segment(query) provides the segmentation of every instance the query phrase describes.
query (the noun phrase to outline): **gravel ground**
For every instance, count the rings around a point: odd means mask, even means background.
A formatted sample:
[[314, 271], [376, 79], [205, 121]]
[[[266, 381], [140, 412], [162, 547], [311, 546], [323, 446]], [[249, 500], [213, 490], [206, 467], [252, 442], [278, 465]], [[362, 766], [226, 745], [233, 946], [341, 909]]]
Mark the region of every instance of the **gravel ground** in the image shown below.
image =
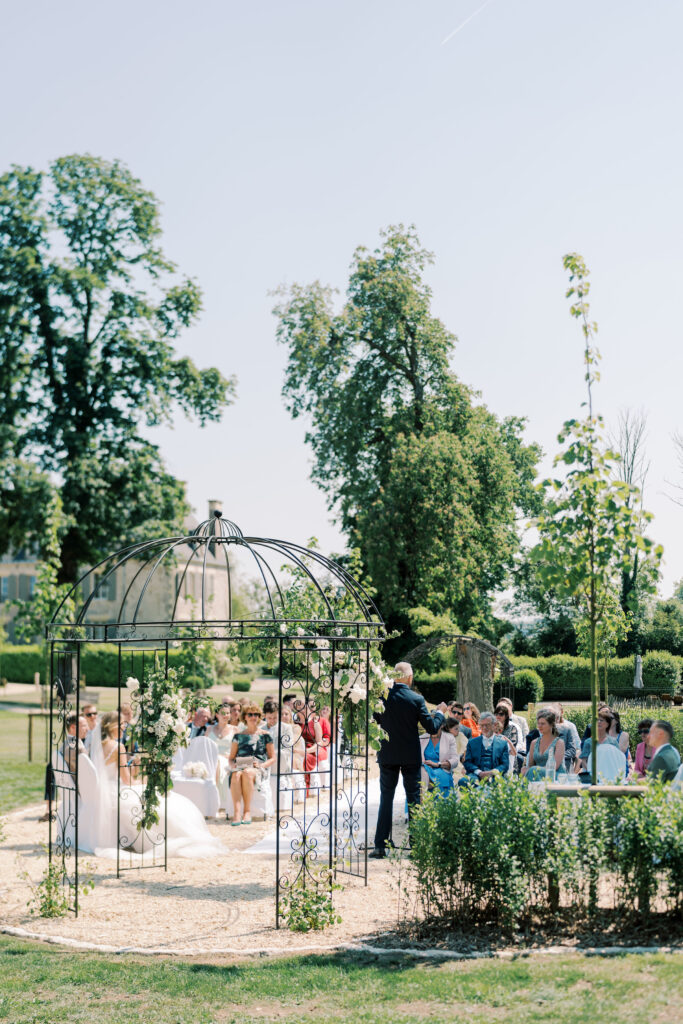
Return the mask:
[[110, 946], [195, 952], [235, 948], [243, 951], [315, 947], [381, 935], [395, 927], [397, 915], [397, 868], [388, 861], [369, 862], [369, 887], [360, 879], [342, 879], [345, 888], [333, 898], [343, 922], [320, 932], [301, 934], [275, 928], [275, 858], [270, 855], [255, 855], [244, 852], [274, 827], [273, 821], [235, 829], [224, 821], [209, 824], [210, 831], [223, 842], [225, 853], [217, 860], [169, 860], [167, 872], [160, 868], [133, 869], [116, 878], [116, 863], [84, 853], [78, 858], [81, 872], [92, 876], [96, 887], [81, 899], [78, 918], [43, 919], [29, 914], [27, 907], [32, 885], [39, 881], [46, 864], [47, 825], [37, 821], [45, 806], [41, 804], [9, 813], [4, 822], [5, 837], [0, 847], [0, 923], [45, 935]]

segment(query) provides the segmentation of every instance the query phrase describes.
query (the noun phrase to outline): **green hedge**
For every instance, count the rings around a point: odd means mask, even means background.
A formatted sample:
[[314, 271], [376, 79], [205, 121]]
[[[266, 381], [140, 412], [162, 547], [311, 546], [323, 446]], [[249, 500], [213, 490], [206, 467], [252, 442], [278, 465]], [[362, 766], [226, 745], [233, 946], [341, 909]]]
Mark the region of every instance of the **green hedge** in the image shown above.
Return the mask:
[[236, 679], [231, 681], [229, 685], [231, 686], [234, 692], [248, 692], [251, 688], [251, 681], [247, 679]]
[[[46, 649], [39, 645], [23, 645], [19, 646], [6, 646], [0, 649], [0, 675], [15, 683], [33, 683], [35, 671], [40, 673], [41, 683], [46, 681], [47, 662], [48, 656]], [[101, 644], [86, 644], [81, 647], [80, 671], [88, 686], [103, 687], [116, 687], [118, 678], [118, 649], [117, 645]], [[124, 649], [122, 657], [122, 682], [130, 675], [139, 677], [142, 671], [143, 656], [140, 651], [126, 654]], [[181, 652], [177, 649], [170, 649], [169, 654], [169, 664], [172, 665], [179, 659]], [[145, 653], [145, 660], [149, 660], [152, 652]]]
[[639, 800], [558, 800], [555, 808], [543, 795], [532, 793], [522, 780], [498, 778], [483, 791], [473, 785], [444, 800], [428, 795], [411, 820], [411, 858], [408, 869], [415, 883], [418, 899], [427, 920], [446, 929], [478, 928], [482, 922], [495, 922], [509, 931], [522, 922], [533, 927], [534, 913], [554, 913], [558, 906], [571, 907], [572, 917], [591, 917], [597, 910], [595, 896], [598, 892], [625, 916], [630, 917], [636, 907], [641, 916], [650, 912], [658, 898], [663, 909], [679, 909], [683, 900], [683, 800], [673, 798], [666, 784], [651, 784]]
[[41, 682], [46, 682], [47, 660], [47, 652], [42, 646], [34, 645], [24, 646], [5, 646], [0, 649], [0, 675], [10, 682], [19, 683], [33, 683], [35, 673], [39, 671]]
[[437, 704], [443, 701], [447, 702], [457, 699], [457, 676], [451, 671], [444, 671], [428, 675], [415, 675], [414, 687], [425, 699], [429, 704]]
[[542, 678], [535, 670], [527, 668], [516, 669], [513, 680], [515, 693], [513, 703], [516, 708], [523, 708], [530, 703], [536, 703], [542, 700], [544, 695], [544, 684]]
[[[457, 699], [457, 674], [449, 670], [444, 670], [440, 672], [427, 675], [416, 674], [414, 685], [416, 690], [423, 695], [429, 703], [434, 704]], [[525, 669], [515, 672], [514, 680], [515, 686], [515, 696], [514, 703], [515, 707], [524, 707], [531, 702], [536, 702], [542, 699], [544, 691], [543, 682], [540, 676], [534, 671]], [[494, 705], [500, 693], [500, 685], [494, 684]]]
[[[519, 656], [511, 659], [516, 670], [530, 669], [538, 673], [543, 682], [544, 691], [543, 695], [545, 700], [590, 700], [590, 659], [563, 655], [555, 655], [550, 657], [538, 658]], [[649, 652], [643, 656], [643, 695], [651, 694], [674, 693], [679, 685], [683, 660], [666, 652]], [[608, 665], [608, 694], [615, 697], [633, 697], [634, 658], [613, 659]], [[600, 689], [603, 694], [603, 673], [600, 665]]]

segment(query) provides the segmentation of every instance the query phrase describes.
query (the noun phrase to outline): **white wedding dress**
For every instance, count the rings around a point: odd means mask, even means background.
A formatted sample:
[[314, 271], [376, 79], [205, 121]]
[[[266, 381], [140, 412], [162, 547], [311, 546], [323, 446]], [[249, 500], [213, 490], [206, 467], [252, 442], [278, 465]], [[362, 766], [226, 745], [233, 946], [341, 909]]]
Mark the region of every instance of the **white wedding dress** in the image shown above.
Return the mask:
[[[94, 785], [80, 786], [79, 817], [88, 822], [88, 827], [79, 831], [79, 849], [109, 859], [117, 859], [117, 849], [128, 852], [136, 863], [164, 862], [164, 832], [166, 832], [168, 857], [199, 858], [218, 858], [227, 852], [221, 842], [212, 836], [200, 811], [189, 799], [169, 789], [164, 813], [164, 799], [159, 800], [159, 823], [146, 830], [138, 829], [137, 824], [142, 814], [142, 784], [121, 785], [119, 794], [117, 776], [116, 757], [106, 764], [100, 731], [97, 725], [91, 743], [91, 755]], [[78, 775], [85, 775], [81, 764]]]

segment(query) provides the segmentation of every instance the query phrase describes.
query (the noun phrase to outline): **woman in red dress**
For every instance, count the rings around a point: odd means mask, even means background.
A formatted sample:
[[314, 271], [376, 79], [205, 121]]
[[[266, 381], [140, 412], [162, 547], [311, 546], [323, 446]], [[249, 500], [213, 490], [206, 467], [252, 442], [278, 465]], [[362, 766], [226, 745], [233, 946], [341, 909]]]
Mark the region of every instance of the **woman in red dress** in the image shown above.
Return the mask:
[[306, 702], [300, 700], [295, 702], [297, 712], [296, 719], [301, 729], [301, 736], [304, 741], [306, 749], [304, 764], [305, 772], [306, 792], [308, 796], [310, 785], [310, 776], [322, 762], [328, 760], [328, 750], [331, 740], [331, 730], [329, 721], [316, 713], [314, 699]]

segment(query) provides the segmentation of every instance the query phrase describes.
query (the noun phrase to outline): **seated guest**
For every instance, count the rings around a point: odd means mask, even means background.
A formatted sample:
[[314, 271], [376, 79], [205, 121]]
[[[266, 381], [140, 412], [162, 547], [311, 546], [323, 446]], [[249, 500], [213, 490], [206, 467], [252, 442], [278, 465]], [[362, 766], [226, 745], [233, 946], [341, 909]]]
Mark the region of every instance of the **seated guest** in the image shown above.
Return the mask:
[[524, 741], [529, 731], [529, 727], [526, 719], [521, 716], [514, 713], [512, 701], [506, 697], [500, 697], [497, 703], [496, 707], [504, 705], [508, 708], [509, 714], [509, 722], [516, 727], [518, 736], [517, 750], [525, 749]]
[[470, 729], [472, 737], [477, 737], [481, 734], [479, 726], [480, 714], [479, 710], [475, 704], [471, 702], [463, 703], [463, 710], [464, 714], [462, 724]]
[[458, 758], [458, 763], [453, 772], [454, 779], [459, 779], [464, 773], [463, 763], [469, 737], [466, 736], [462, 727], [459, 721], [456, 717], [447, 717], [443, 726], [443, 730], [451, 735], [455, 741]]
[[636, 778], [640, 779], [645, 778], [648, 767], [653, 757], [655, 752], [654, 748], [649, 745], [649, 735], [653, 720], [648, 718], [638, 723], [637, 730], [640, 740], [636, 748], [634, 770]]
[[556, 727], [558, 734], [563, 740], [565, 747], [565, 751], [564, 764], [566, 773], [574, 770], [580, 750], [580, 742], [577, 729], [574, 723], [564, 719], [563, 706], [560, 702], [552, 704], [552, 708], [556, 713]]
[[619, 712], [610, 708], [613, 719], [612, 724], [610, 728], [609, 735], [617, 741], [619, 748], [628, 760], [630, 756], [629, 745], [629, 734], [622, 729]]
[[[587, 738], [590, 738], [591, 734], [591, 725], [590, 718], [584, 730], [581, 740], [582, 746]], [[605, 709], [611, 714], [612, 714], [611, 710], [606, 702], [600, 700], [597, 705], [597, 710], [598, 714]]]
[[[616, 738], [610, 736], [609, 733], [613, 718], [612, 714], [607, 705], [603, 704], [597, 715], [598, 744], [602, 744], [606, 743], [614, 746], [618, 748], [618, 742]], [[592, 740], [590, 734], [583, 742], [580, 754], [580, 770], [584, 773], [587, 769], [587, 761], [592, 749]]]
[[530, 782], [545, 778], [546, 767], [555, 767], [556, 772], [564, 772], [564, 742], [557, 732], [555, 712], [549, 708], [542, 708], [537, 713], [536, 718], [539, 735], [532, 743], [527, 758], [527, 762], [521, 773]]
[[500, 723], [500, 734], [510, 741], [515, 753], [518, 745], [519, 735], [516, 725], [512, 723], [508, 706], [500, 702], [495, 709], [494, 716]]
[[516, 726], [510, 722], [509, 710], [506, 704], [499, 704], [496, 708], [494, 714], [495, 719], [494, 730], [497, 735], [503, 736], [508, 742], [510, 750], [510, 772], [514, 773], [517, 757], [518, 732]]
[[[74, 776], [76, 772], [76, 762], [77, 756], [87, 752], [83, 741], [89, 732], [87, 721], [84, 716], [77, 716], [74, 711], [67, 715], [65, 724], [66, 732], [65, 739], [58, 749], [65, 762], [67, 769]], [[56, 800], [56, 790], [52, 767], [49, 763], [46, 768], [44, 797], [47, 806], [45, 812], [38, 820], [42, 822], [50, 821], [50, 801]], [[78, 731], [78, 738], [75, 737]]]
[[453, 790], [453, 772], [460, 764], [455, 738], [445, 730], [445, 724], [433, 735], [424, 734], [420, 736], [420, 744], [422, 755], [422, 773], [429, 790], [438, 789], [443, 797]]
[[672, 781], [681, 763], [681, 759], [678, 750], [672, 745], [673, 735], [673, 728], [669, 722], [662, 720], [655, 720], [651, 726], [647, 743], [656, 751], [647, 770], [647, 779], [661, 779], [668, 782]]
[[244, 731], [235, 733], [229, 757], [230, 769], [230, 789], [234, 807], [233, 826], [251, 824], [251, 804], [254, 790], [266, 782], [269, 769], [275, 760], [275, 751], [271, 735], [260, 728], [262, 713], [258, 705], [248, 702], [242, 711], [242, 717], [246, 727]]
[[452, 719], [456, 719], [460, 724], [460, 734], [464, 735], [468, 741], [472, 736], [472, 730], [467, 726], [463, 725], [463, 719], [464, 715], [463, 706], [460, 702], [452, 701], [448, 706], [448, 713]]
[[228, 805], [229, 783], [229, 757], [236, 728], [230, 724], [229, 707], [223, 703], [216, 711], [217, 723], [209, 728], [206, 734], [216, 745], [218, 749], [218, 755], [216, 771], [216, 781], [219, 792], [219, 809], [225, 809]]
[[88, 731], [83, 742], [88, 753], [90, 752], [90, 745], [96, 725], [98, 724], [98, 713], [96, 704], [89, 702], [82, 706], [81, 710], [81, 714], [86, 720]]
[[468, 741], [465, 757], [464, 765], [466, 776], [459, 780], [459, 785], [478, 784], [491, 778], [497, 774], [507, 775], [509, 768], [509, 748], [507, 740], [499, 736], [494, 736], [494, 715], [490, 712], [483, 712], [479, 717], [479, 726], [481, 730], [481, 735], [474, 737]]
[[204, 706], [196, 709], [189, 728], [188, 737], [190, 740], [198, 736], [202, 736], [206, 734], [212, 716], [208, 707]]

